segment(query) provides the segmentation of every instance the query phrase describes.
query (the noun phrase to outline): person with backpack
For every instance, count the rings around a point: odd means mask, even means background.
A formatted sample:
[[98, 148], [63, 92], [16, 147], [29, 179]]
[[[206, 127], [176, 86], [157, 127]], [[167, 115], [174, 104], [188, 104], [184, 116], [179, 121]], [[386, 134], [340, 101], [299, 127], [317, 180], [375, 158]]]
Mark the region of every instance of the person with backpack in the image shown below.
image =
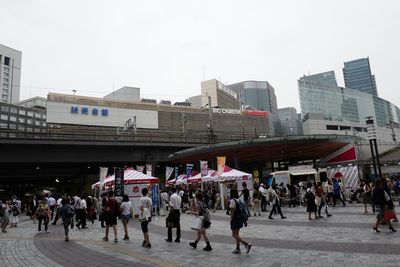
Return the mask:
[[275, 219], [271, 216], [277, 211], [280, 215], [282, 220], [283, 219], [287, 219], [286, 218], [283, 214], [279, 204], [279, 200], [280, 198], [276, 191], [276, 186], [274, 183], [267, 191], [268, 198], [271, 205], [273, 206], [271, 211], [269, 215], [269, 219]]
[[251, 251], [252, 244], [244, 240], [240, 236], [240, 230], [243, 226], [247, 227], [247, 222], [249, 215], [246, 208], [244, 203], [239, 200], [239, 195], [237, 189], [233, 188], [230, 191], [230, 201], [229, 205], [230, 211], [230, 218], [231, 216], [230, 224], [232, 232], [232, 235], [236, 242], [236, 249], [231, 253], [236, 254], [241, 254], [240, 246], [241, 242], [245, 247], [247, 255]]
[[244, 204], [246, 205], [247, 213], [249, 214], [249, 218], [251, 216], [249, 208], [250, 206], [251, 201], [250, 196], [250, 192], [248, 188], [247, 187], [247, 183], [245, 182], [242, 183], [243, 189], [239, 197], [243, 196]]
[[113, 228], [114, 234], [114, 242], [116, 243], [118, 242], [117, 233], [117, 217], [119, 212], [118, 211], [118, 205], [116, 200], [114, 197], [114, 192], [109, 190], [107, 203], [105, 209], [105, 220], [106, 224], [104, 241], [108, 241], [109, 230], [110, 226]]
[[47, 203], [47, 199], [45, 198], [39, 202], [38, 208], [35, 215], [38, 219], [38, 232], [41, 232], [42, 221], [44, 223], [46, 234], [48, 231], [48, 226], [50, 214], [50, 210], [48, 205]]
[[210, 219], [209, 211], [206, 206], [206, 205], [203, 200], [203, 193], [200, 191], [196, 193], [195, 198], [195, 205], [193, 206], [194, 210], [195, 211], [189, 211], [186, 213], [191, 214], [192, 214], [202, 218], [202, 221], [200, 229], [196, 229], [197, 233], [197, 237], [195, 241], [194, 242], [190, 242], [189, 245], [195, 249], [197, 248], [197, 245], [203, 235], [203, 238], [206, 243], [206, 247], [203, 248], [204, 251], [211, 251], [212, 249], [208, 238], [206, 233], [206, 229], [210, 227], [211, 224]]
[[69, 240], [69, 227], [71, 224], [73, 216], [74, 218], [75, 212], [75, 211], [73, 207], [72, 207], [68, 198], [62, 198], [61, 203], [61, 207], [59, 212], [59, 216], [60, 214], [62, 220], [65, 233], [65, 241], [68, 242]]
[[11, 223], [10, 227], [17, 227], [18, 222], [19, 220], [20, 208], [17, 202], [16, 202], [14, 198], [12, 203], [11, 210]]

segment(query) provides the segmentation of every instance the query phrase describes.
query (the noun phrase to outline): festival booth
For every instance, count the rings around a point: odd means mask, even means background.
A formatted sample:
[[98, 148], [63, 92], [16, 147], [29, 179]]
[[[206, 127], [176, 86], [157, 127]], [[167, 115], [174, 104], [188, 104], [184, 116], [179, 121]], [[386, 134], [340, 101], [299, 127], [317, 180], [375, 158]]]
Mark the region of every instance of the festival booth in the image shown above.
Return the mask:
[[228, 191], [232, 186], [236, 186], [240, 195], [243, 189], [242, 185], [245, 181], [250, 192], [250, 196], [252, 196], [253, 189], [253, 182], [252, 175], [229, 167], [225, 166], [222, 173], [216, 175], [219, 182], [220, 188], [221, 199], [224, 200], [221, 204], [223, 209], [225, 209], [225, 206], [228, 200], [229, 193]]
[[186, 179], [188, 184], [193, 184], [205, 182], [212, 181], [218, 181], [217, 172], [213, 170], [209, 169], [206, 176], [202, 176], [201, 173], [197, 173], [197, 174]]
[[[144, 187], [148, 188], [149, 194], [148, 196], [151, 197], [153, 203], [153, 207], [158, 208], [159, 206], [159, 186], [158, 188], [159, 179], [145, 174], [141, 172], [139, 172], [132, 168], [124, 169], [124, 194], [127, 194], [132, 204], [132, 207], [137, 215], [139, 212], [138, 205], [139, 207], [139, 200], [141, 196], [141, 191]], [[105, 179], [103, 183], [98, 182], [92, 185], [92, 189], [99, 189], [100, 193], [107, 192], [114, 188], [115, 175], [111, 175]]]

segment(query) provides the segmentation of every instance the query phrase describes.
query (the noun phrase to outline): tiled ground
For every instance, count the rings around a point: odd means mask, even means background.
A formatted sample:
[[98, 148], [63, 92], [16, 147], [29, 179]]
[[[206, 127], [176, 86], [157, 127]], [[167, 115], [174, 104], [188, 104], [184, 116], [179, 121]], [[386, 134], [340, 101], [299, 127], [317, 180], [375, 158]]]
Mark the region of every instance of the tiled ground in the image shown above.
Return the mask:
[[254, 244], [250, 255], [233, 255], [234, 243], [229, 226], [229, 219], [222, 210], [212, 215], [212, 226], [208, 231], [213, 249], [212, 253], [201, 250], [205, 243], [200, 243], [196, 251], [187, 245], [195, 236], [195, 232], [190, 229], [191, 216], [183, 214], [181, 219], [182, 231], [181, 243], [166, 243], [165, 217], [154, 217], [150, 227], [151, 249], [141, 248], [142, 236], [138, 221], [132, 221], [129, 226], [130, 241], [122, 241], [123, 233], [121, 224], [119, 224], [119, 243], [101, 241], [104, 233], [98, 222], [83, 230], [74, 228], [71, 233], [71, 242], [64, 242], [62, 225], [50, 226], [50, 233], [37, 233], [37, 225], [23, 218], [18, 228], [10, 228], [6, 234], [0, 234], [0, 266], [140, 266], [296, 266], [400, 266], [399, 248], [400, 240], [400, 233], [392, 233], [383, 225], [379, 234], [372, 231], [374, 215], [362, 215], [363, 207], [355, 204], [344, 207], [331, 208], [334, 217], [313, 221], [309, 221], [304, 207], [283, 208], [283, 212], [288, 218], [283, 220], [276, 216], [274, 220], [269, 220], [265, 212], [263, 216], [250, 218], [249, 227], [242, 229], [241, 233], [243, 237]]

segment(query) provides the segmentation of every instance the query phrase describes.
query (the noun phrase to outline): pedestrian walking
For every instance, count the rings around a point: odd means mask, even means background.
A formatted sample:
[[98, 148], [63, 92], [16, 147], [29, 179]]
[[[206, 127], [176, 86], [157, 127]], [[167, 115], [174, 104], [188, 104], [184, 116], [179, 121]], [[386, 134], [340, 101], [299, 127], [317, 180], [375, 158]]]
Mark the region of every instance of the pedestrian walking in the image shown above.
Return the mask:
[[39, 202], [38, 208], [36, 212], [36, 216], [38, 219], [38, 232], [41, 232], [42, 221], [43, 222], [45, 229], [46, 233], [48, 232], [48, 228], [49, 220], [50, 216], [51, 216], [49, 207], [47, 203], [48, 202], [46, 198], [45, 198]]
[[342, 195], [341, 188], [340, 184], [339, 183], [336, 179], [332, 179], [333, 193], [333, 207], [337, 206], [336, 205], [336, 200], [340, 200], [342, 203], [344, 208], [345, 204], [345, 203], [341, 196]]
[[390, 196], [385, 191], [383, 187], [383, 183], [382, 179], [376, 181], [375, 186], [372, 192], [373, 204], [374, 202], [376, 214], [377, 213], [375, 226], [372, 229], [378, 233], [381, 231], [378, 228], [379, 224], [386, 221], [387, 225], [388, 223], [389, 229], [393, 232], [398, 231], [394, 229], [389, 218], [385, 220], [385, 209], [388, 211], [393, 209], [393, 202], [391, 202]]
[[239, 198], [243, 196], [244, 203], [246, 206], [247, 211], [249, 215], [251, 214], [249, 209], [251, 202], [250, 196], [250, 192], [248, 188], [247, 187], [247, 183], [245, 182], [243, 182], [242, 185], [243, 188], [241, 193], [239, 197]]
[[6, 229], [9, 223], [9, 215], [11, 208], [8, 200], [4, 203], [3, 204], [0, 200], [0, 221], [2, 233], [6, 233], [7, 232]]
[[65, 241], [68, 242], [69, 240], [69, 228], [72, 224], [71, 223], [73, 216], [74, 218], [75, 212], [75, 211], [73, 207], [72, 207], [68, 198], [63, 198], [61, 201], [61, 207], [59, 212], [59, 216], [61, 216], [65, 233]]
[[17, 202], [14, 198], [11, 207], [11, 223], [10, 227], [17, 227], [17, 225], [19, 221], [20, 207]]
[[307, 202], [307, 211], [309, 214], [309, 220], [312, 220], [311, 213], [314, 213], [315, 215], [315, 219], [317, 219], [318, 218], [317, 213], [317, 206], [315, 200], [316, 199], [315, 194], [312, 189], [312, 183], [310, 182], [308, 182], [306, 191], [305, 198]]
[[118, 211], [118, 205], [116, 200], [114, 197], [114, 192], [109, 190], [107, 202], [105, 209], [105, 220], [106, 224], [104, 241], [108, 241], [109, 229], [111, 227], [113, 228], [114, 234], [114, 242], [116, 243], [118, 242], [117, 229], [117, 216], [119, 212]]
[[281, 208], [279, 204], [279, 197], [275, 190], [276, 190], [276, 185], [272, 185], [267, 191], [268, 198], [271, 205], [273, 206], [271, 211], [269, 215], [269, 219], [275, 219], [271, 216], [277, 211], [280, 215], [282, 220], [287, 218], [283, 215]]
[[128, 224], [131, 217], [131, 203], [127, 194], [126, 193], [123, 197], [122, 202], [120, 207], [121, 211], [121, 220], [123, 225], [124, 231], [124, 236], [123, 240], [129, 240], [128, 228]]
[[172, 242], [172, 228], [176, 228], [176, 237], [175, 242], [180, 242], [181, 235], [180, 222], [180, 212], [181, 202], [182, 202], [181, 198], [176, 192], [176, 188], [172, 188], [171, 190], [173, 194], [171, 195], [169, 203], [170, 210], [169, 214], [166, 219], [166, 225], [168, 229], [166, 242]]
[[259, 187], [258, 185], [254, 185], [254, 189], [252, 198], [253, 200], [253, 212], [254, 216], [257, 216], [257, 212], [260, 217], [261, 215], [261, 201], [262, 195], [259, 189]]
[[144, 239], [142, 243], [142, 246], [147, 248], [151, 248], [151, 243], [149, 237], [148, 223], [151, 222], [151, 213], [153, 205], [150, 197], [148, 197], [148, 189], [143, 187], [142, 192], [142, 196], [139, 201], [140, 216], [139, 219], [141, 223], [141, 227]]
[[240, 237], [240, 230], [243, 226], [247, 227], [248, 214], [246, 214], [247, 211], [244, 203], [241, 203], [237, 189], [233, 188], [230, 191], [230, 197], [231, 197], [229, 205], [230, 211], [230, 224], [232, 232], [232, 235], [236, 242], [236, 249], [231, 252], [234, 254], [241, 254], [240, 244], [244, 244], [246, 251], [246, 255], [251, 251], [252, 244], [246, 241]]
[[194, 210], [193, 211], [189, 211], [188, 213], [196, 215], [200, 222], [199, 227], [195, 229], [197, 233], [197, 236], [194, 242], [190, 242], [189, 245], [195, 249], [197, 248], [197, 245], [201, 238], [202, 236], [207, 245], [202, 249], [205, 251], [211, 251], [212, 249], [209, 240], [207, 236], [206, 229], [210, 227], [211, 224], [210, 219], [209, 211], [206, 206], [203, 199], [203, 193], [201, 192], [197, 192], [195, 196], [195, 205], [193, 206]]
[[368, 214], [368, 206], [371, 205], [372, 191], [371, 187], [368, 181], [365, 181], [363, 188], [363, 197], [364, 211], [364, 215]]

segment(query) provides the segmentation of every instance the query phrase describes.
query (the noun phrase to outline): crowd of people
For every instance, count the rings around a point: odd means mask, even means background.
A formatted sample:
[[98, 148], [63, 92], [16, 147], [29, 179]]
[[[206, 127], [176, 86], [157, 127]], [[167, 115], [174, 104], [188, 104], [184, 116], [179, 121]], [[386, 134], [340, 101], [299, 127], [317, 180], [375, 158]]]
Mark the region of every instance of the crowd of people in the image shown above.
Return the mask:
[[[137, 215], [140, 222], [143, 238], [142, 247], [151, 248], [149, 225], [154, 215], [165, 216], [167, 235], [166, 241], [179, 243], [181, 238], [181, 229], [180, 220], [181, 212], [194, 216], [190, 226], [196, 233], [194, 241], [189, 243], [190, 248], [197, 249], [198, 243], [203, 239], [205, 243], [204, 251], [212, 251], [211, 242], [208, 237], [207, 230], [212, 224], [210, 211], [215, 211], [225, 206], [230, 219], [230, 226], [235, 244], [234, 254], [240, 254], [242, 244], [247, 254], [251, 251], [252, 244], [240, 236], [240, 229], [248, 226], [248, 218], [252, 216], [261, 216], [263, 212], [267, 213], [270, 220], [274, 219], [273, 214], [279, 214], [282, 220], [286, 218], [282, 212], [281, 206], [295, 207], [299, 205], [304, 206], [309, 220], [324, 218], [322, 210], [328, 218], [333, 215], [328, 211], [330, 206], [335, 207], [339, 200], [344, 207], [347, 201], [355, 200], [359, 203], [361, 198], [364, 205], [364, 214], [368, 214], [369, 206], [376, 215], [376, 220], [373, 230], [379, 233], [379, 226], [386, 223], [392, 232], [396, 232], [391, 222], [397, 220], [393, 199], [396, 194], [400, 204], [400, 180], [380, 179], [373, 182], [362, 181], [358, 189], [353, 192], [346, 199], [340, 182], [336, 179], [329, 179], [325, 183], [319, 182], [315, 183], [283, 184], [269, 186], [264, 184], [254, 184], [253, 190], [249, 190], [246, 182], [241, 183], [241, 190], [237, 189], [237, 184], [228, 185], [227, 199], [222, 199], [217, 184], [208, 184], [204, 189], [200, 186], [182, 187], [172, 187], [162, 191], [160, 195], [160, 210], [154, 210], [152, 199], [147, 188], [143, 188], [141, 192], [142, 196], [139, 201], [138, 214], [133, 209], [129, 196], [115, 197], [113, 191], [102, 194], [99, 199], [93, 196], [85, 194], [80, 196], [42, 195], [34, 195], [27, 201], [25, 206], [26, 214], [37, 227], [39, 233], [44, 225], [44, 232], [49, 232], [49, 224], [56, 225], [60, 219], [65, 231], [65, 241], [69, 241], [69, 232], [71, 228], [86, 229], [88, 220], [93, 224], [98, 219], [104, 231], [103, 241], [109, 241], [110, 230], [113, 232], [114, 242], [118, 242], [118, 230], [117, 225], [119, 218], [123, 226], [124, 234], [123, 240], [129, 240], [129, 221]], [[14, 195], [10, 200], [0, 202], [0, 220], [2, 233], [6, 233], [9, 228], [18, 227], [19, 217], [24, 204]], [[173, 229], [177, 230], [173, 239]]]

